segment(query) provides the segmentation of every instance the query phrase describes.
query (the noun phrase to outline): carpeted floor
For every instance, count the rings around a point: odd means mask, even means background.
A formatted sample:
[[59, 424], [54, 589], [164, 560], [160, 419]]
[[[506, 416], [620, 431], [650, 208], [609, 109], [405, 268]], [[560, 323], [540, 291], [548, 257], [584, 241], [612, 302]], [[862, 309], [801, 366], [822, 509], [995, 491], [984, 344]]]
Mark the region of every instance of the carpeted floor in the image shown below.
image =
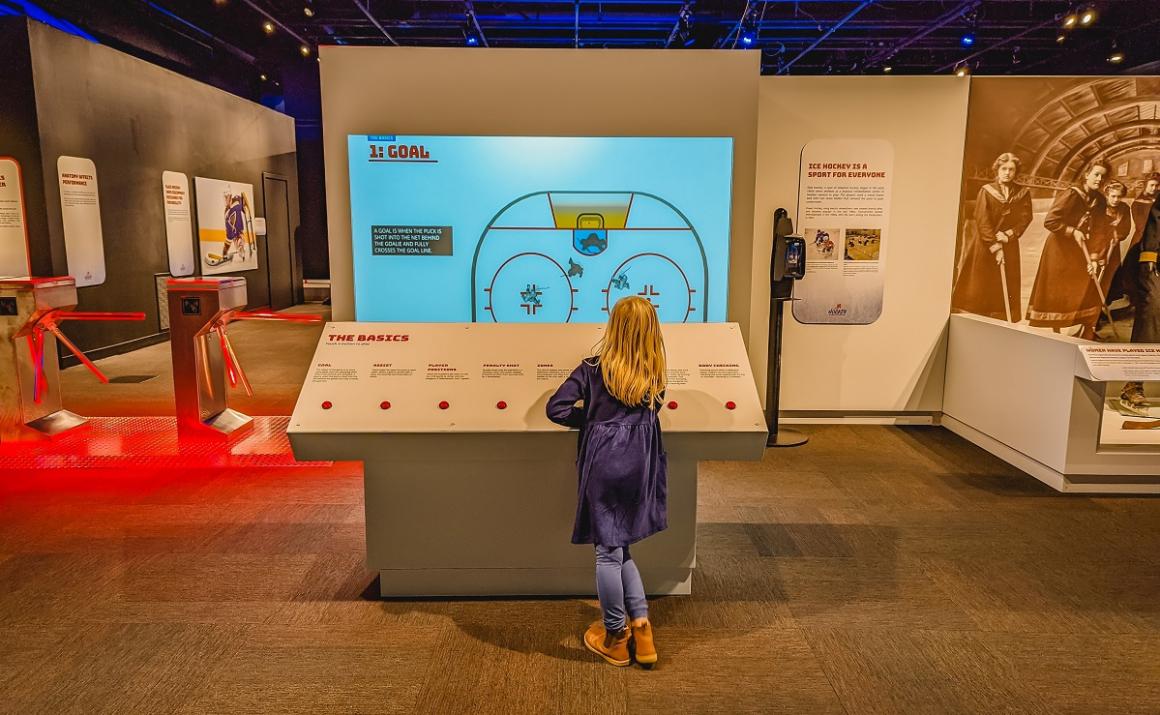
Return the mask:
[[1060, 497], [938, 428], [816, 427], [806, 448], [769, 453], [763, 463], [707, 463], [702, 467], [698, 565], [691, 596], [658, 599], [652, 604], [662, 658], [656, 670], [618, 669], [596, 662], [580, 646], [579, 633], [598, 613], [587, 600], [379, 601], [372, 576], [363, 569], [362, 482], [357, 465], [236, 471], [46, 472], [4, 474], [0, 490], [0, 712], [541, 713], [545, 712], [686, 713], [1160, 713], [1160, 500]]
[[[813, 439], [804, 448], [770, 452], [762, 463], [704, 463], [700, 473], [699, 552], [692, 596], [657, 599], [651, 604], [662, 659], [655, 670], [616, 669], [595, 661], [580, 645], [579, 634], [598, 614], [593, 600], [382, 601], [363, 563], [362, 484], [358, 465], [202, 470], [8, 471], [0, 476], [0, 712], [5, 713], [968, 713], [1158, 713], [1160, 704], [1160, 499], [1060, 496], [940, 428], [808, 427]], [[288, 412], [315, 338], [300, 326], [240, 325], [234, 336], [268, 413]], [[159, 413], [141, 405], [163, 405], [161, 383], [84, 387], [87, 377], [74, 369], [66, 375], [66, 405], [90, 414]], [[166, 373], [164, 359], [138, 355], [101, 361], [110, 374]]]

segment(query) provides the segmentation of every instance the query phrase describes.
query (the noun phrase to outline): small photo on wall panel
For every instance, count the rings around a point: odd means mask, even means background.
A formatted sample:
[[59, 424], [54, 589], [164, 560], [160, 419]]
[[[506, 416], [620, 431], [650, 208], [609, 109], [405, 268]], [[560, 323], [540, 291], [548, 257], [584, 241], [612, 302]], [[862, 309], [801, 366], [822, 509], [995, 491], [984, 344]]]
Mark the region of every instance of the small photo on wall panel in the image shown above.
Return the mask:
[[162, 175], [168, 257], [170, 272], [175, 277], [188, 276], [194, 274], [195, 260], [193, 245], [191, 204], [188, 177], [182, 172], [164, 171]]
[[253, 188], [251, 184], [196, 177], [196, 187], [199, 251], [203, 274], [219, 274], [258, 269], [256, 234], [254, 228], [254, 209]]
[[19, 163], [12, 157], [0, 157], [0, 277], [12, 277], [28, 275], [30, 271], [22, 180]]
[[105, 281], [106, 271], [97, 176], [94, 162], [88, 158], [65, 156], [59, 156], [57, 163], [66, 254], [69, 275], [74, 276], [77, 287], [100, 285]]

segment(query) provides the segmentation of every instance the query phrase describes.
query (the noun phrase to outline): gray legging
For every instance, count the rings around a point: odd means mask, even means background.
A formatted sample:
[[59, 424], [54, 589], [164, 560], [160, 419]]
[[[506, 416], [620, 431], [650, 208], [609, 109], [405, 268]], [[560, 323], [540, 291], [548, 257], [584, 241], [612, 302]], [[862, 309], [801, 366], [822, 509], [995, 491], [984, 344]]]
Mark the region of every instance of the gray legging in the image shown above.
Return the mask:
[[606, 547], [596, 544], [596, 578], [598, 595], [602, 610], [605, 628], [610, 632], [618, 632], [626, 628], [626, 609], [628, 619], [636, 619], [648, 617], [648, 606], [640, 574], [632, 558], [628, 547]]

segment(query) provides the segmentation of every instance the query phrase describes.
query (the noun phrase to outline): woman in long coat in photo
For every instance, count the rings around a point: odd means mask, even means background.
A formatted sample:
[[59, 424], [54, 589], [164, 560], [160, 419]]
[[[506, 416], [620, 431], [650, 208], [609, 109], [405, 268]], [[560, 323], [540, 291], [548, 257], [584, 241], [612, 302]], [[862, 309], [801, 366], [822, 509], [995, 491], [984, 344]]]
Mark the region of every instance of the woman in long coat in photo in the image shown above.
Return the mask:
[[[1030, 325], [1037, 327], [1049, 327], [1057, 330], [1076, 325], [1093, 325], [1103, 307], [1098, 284], [1099, 264], [1107, 247], [1108, 238], [1106, 204], [1100, 189], [1108, 169], [1103, 163], [1093, 163], [1085, 172], [1082, 185], [1072, 187], [1057, 196], [1044, 221], [1044, 226], [1050, 233], [1044, 245], [1030, 299], [1027, 315]], [[1092, 337], [1087, 329], [1085, 337]]]
[[1019, 240], [1032, 221], [1032, 204], [1029, 189], [1015, 185], [1021, 161], [1014, 153], [1003, 153], [995, 161], [991, 167], [996, 180], [983, 186], [977, 196], [974, 213], [975, 233], [965, 251], [952, 297], [952, 309], [1016, 322], [1020, 319], [1020, 286], [1021, 276]]
[[1104, 194], [1107, 202], [1106, 211], [1107, 246], [1105, 250], [1106, 262], [1101, 268], [1101, 284], [1108, 304], [1122, 296], [1124, 290], [1118, 276], [1122, 262], [1121, 245], [1132, 233], [1133, 228], [1131, 208], [1125, 199], [1126, 187], [1118, 181], [1111, 181], [1104, 187]]

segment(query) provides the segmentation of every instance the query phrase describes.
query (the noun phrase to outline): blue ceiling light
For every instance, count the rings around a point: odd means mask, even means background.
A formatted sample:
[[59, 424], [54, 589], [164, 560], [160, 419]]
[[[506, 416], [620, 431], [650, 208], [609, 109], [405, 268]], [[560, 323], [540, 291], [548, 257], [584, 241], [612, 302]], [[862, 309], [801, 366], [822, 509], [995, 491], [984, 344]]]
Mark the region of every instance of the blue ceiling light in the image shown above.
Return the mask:
[[746, 47], [752, 47], [756, 40], [756, 32], [751, 29], [747, 29], [742, 32], [740, 39], [742, 45]]
[[976, 36], [972, 32], [968, 32], [961, 35], [960, 42], [963, 47], [970, 47], [974, 45], [976, 41]]
[[67, 33], [80, 37], [94, 43], [99, 42], [96, 38], [83, 30], [73, 23], [53, 15], [30, 0], [9, 0], [9, 4], [14, 5], [15, 9], [7, 7], [0, 7], [0, 15], [23, 15]]
[[479, 37], [474, 33], [468, 33], [466, 39], [466, 45], [470, 47], [474, 47], [479, 45]]

